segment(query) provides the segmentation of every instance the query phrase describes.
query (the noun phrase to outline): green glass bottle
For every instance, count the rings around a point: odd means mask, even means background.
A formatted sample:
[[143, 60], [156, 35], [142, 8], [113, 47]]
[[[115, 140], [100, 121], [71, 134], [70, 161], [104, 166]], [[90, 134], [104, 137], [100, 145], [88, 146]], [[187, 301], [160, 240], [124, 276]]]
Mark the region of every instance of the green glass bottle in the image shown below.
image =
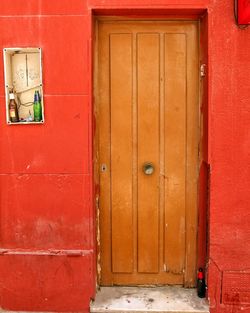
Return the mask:
[[35, 91], [34, 98], [33, 108], [34, 112], [34, 121], [36, 122], [40, 122], [42, 119], [42, 111], [41, 100], [40, 96], [39, 91]]

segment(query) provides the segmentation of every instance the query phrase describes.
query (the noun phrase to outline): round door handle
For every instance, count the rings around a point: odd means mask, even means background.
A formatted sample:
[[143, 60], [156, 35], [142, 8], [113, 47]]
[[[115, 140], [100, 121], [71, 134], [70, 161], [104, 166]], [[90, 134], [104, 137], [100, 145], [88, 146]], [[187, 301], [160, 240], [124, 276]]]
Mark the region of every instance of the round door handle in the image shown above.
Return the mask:
[[143, 171], [145, 175], [152, 175], [154, 172], [154, 167], [152, 163], [147, 162], [143, 164]]

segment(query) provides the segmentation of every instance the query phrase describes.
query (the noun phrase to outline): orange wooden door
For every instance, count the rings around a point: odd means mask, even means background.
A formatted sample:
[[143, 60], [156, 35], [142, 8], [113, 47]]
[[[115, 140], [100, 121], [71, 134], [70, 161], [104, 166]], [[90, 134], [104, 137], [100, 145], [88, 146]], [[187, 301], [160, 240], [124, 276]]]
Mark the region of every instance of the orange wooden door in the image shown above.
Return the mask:
[[[99, 212], [100, 216], [100, 251], [101, 285], [176, 284], [191, 286], [195, 285], [197, 214], [198, 121], [198, 34], [197, 23], [192, 21], [117, 21], [99, 20], [97, 30], [96, 85], [95, 96], [96, 107], [98, 152], [98, 168], [100, 188]], [[149, 162], [154, 173], [145, 173], [144, 167]]]

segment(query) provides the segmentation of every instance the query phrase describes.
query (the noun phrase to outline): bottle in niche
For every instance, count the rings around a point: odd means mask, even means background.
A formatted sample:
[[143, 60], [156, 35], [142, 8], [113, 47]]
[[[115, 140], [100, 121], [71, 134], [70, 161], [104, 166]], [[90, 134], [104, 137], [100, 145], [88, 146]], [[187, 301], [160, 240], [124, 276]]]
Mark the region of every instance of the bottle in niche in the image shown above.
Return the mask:
[[39, 91], [35, 91], [34, 98], [33, 108], [34, 112], [34, 121], [36, 122], [40, 122], [42, 119], [42, 111], [41, 100], [40, 96]]
[[9, 114], [10, 122], [14, 123], [19, 122], [19, 117], [17, 105], [13, 91], [10, 91], [9, 98], [10, 99], [9, 104]]
[[203, 269], [201, 268], [200, 267], [198, 272], [197, 287], [197, 293], [198, 297], [203, 298], [205, 297], [206, 293], [206, 286], [204, 276]]

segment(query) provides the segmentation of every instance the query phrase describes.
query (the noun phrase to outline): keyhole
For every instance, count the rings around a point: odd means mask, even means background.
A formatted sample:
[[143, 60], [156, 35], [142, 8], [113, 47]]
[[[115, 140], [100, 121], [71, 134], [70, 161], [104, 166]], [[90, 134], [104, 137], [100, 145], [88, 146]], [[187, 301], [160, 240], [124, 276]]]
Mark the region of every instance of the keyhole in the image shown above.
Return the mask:
[[107, 170], [107, 165], [106, 164], [102, 164], [101, 167], [101, 171], [104, 172]]

